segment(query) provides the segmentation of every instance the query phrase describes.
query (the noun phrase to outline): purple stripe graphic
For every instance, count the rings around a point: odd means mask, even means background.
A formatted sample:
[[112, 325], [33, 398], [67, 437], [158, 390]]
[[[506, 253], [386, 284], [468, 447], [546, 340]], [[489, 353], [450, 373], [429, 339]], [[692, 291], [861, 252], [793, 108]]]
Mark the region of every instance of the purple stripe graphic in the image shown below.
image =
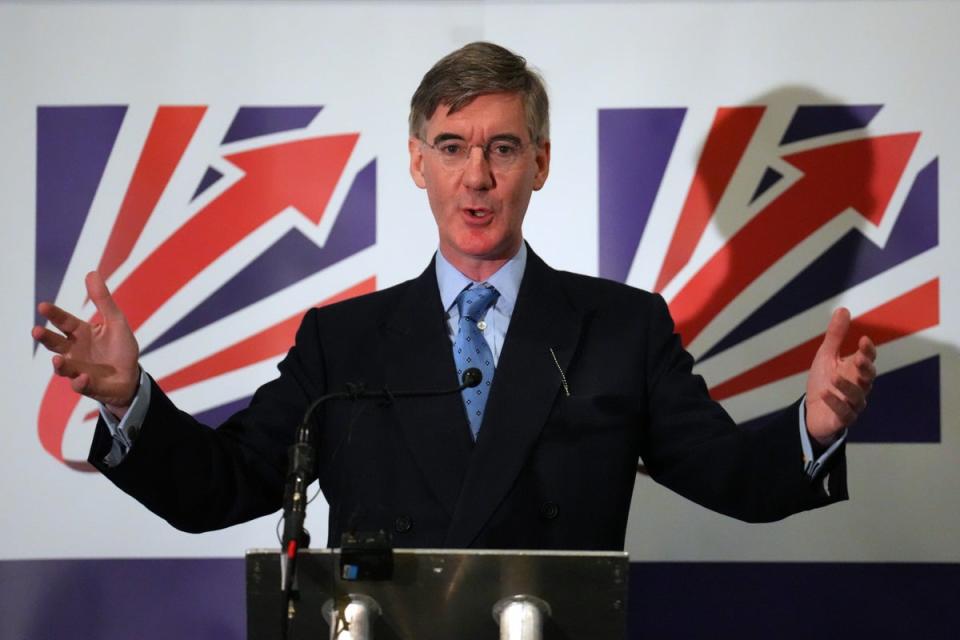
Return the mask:
[[[127, 106], [39, 106], [37, 111], [36, 243], [35, 266], [35, 303], [55, 300], [85, 221], [126, 112]], [[39, 314], [35, 313], [35, 323], [42, 324]]]
[[750, 204], [751, 204], [764, 193], [783, 178], [782, 174], [772, 168], [767, 167], [764, 174], [761, 179], [756, 190], [750, 200]]
[[[832, 638], [953, 638], [960, 625], [960, 608], [955, 606], [956, 585], [960, 583], [960, 564], [934, 563], [661, 563], [631, 563], [629, 580], [628, 625], [630, 639], [736, 638], [746, 640]], [[42, 560], [0, 561], [0, 637], [21, 640], [167, 640], [176, 639], [243, 640], [245, 636], [244, 560], [237, 558], [220, 559]], [[817, 633], [811, 634], [811, 616], [815, 617]], [[325, 628], [312, 637], [327, 637]]]
[[815, 105], [813, 106], [799, 106], [780, 143], [782, 145], [823, 135], [863, 128], [867, 126], [884, 105]]
[[201, 423], [212, 427], [216, 427], [222, 424], [235, 413], [247, 407], [252, 399], [251, 395], [224, 404], [193, 415], [194, 418]]
[[846, 234], [703, 355], [699, 360], [705, 360], [864, 281], [900, 264], [938, 245], [938, 160], [934, 159], [918, 173], [884, 247], [880, 248], [855, 229]]
[[245, 268], [152, 343], [143, 349], [144, 354], [156, 349], [299, 281], [374, 244], [376, 239], [376, 159], [358, 172], [324, 246], [320, 247], [296, 229], [292, 229]]
[[191, 201], [195, 200], [196, 198], [223, 177], [222, 173], [212, 167], [208, 167], [197, 188], [191, 198]]
[[240, 107], [221, 143], [223, 144], [278, 132], [304, 128], [312, 121], [321, 110], [322, 106], [273, 106], [269, 107]]
[[679, 132], [686, 110], [682, 108], [641, 108], [637, 109], [599, 109], [598, 152], [599, 180], [599, 276], [623, 282], [627, 277]]
[[957, 586], [960, 582], [960, 564], [878, 563], [632, 563], [629, 579], [628, 638], [660, 639], [747, 639], [810, 640], [880, 638], [942, 639], [955, 638], [960, 622], [960, 609], [956, 605]]
[[877, 378], [868, 408], [862, 413], [855, 427], [849, 431], [849, 442], [890, 443], [937, 443], [941, 442], [940, 365], [940, 356], [934, 356], [889, 372]]
[[0, 561], [0, 637], [21, 640], [69, 639], [74, 640], [167, 640], [171, 639], [242, 640], [246, 633], [244, 602], [245, 579], [243, 561], [236, 559], [61, 560]]

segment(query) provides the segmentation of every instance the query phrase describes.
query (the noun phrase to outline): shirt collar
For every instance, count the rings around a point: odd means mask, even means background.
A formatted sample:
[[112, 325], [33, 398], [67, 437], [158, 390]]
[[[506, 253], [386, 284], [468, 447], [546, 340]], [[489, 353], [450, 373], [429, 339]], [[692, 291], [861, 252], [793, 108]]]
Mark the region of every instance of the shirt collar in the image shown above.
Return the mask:
[[[515, 304], [527, 261], [527, 248], [525, 242], [521, 242], [519, 251], [496, 272], [484, 282], [496, 288], [500, 294], [494, 306], [507, 316], [511, 316]], [[479, 284], [458, 271], [443, 255], [439, 249], [436, 253], [435, 267], [441, 300], [444, 310], [449, 312], [461, 291], [472, 284]]]

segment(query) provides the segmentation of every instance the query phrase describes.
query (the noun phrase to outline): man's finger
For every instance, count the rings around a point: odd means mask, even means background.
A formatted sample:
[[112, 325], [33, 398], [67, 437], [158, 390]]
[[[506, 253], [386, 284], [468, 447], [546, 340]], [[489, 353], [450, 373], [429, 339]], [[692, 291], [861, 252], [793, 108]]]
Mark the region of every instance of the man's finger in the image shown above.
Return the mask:
[[53, 355], [52, 362], [55, 373], [60, 376], [70, 378], [72, 379], [78, 375], [79, 371], [70, 360], [60, 355]]
[[824, 339], [820, 347], [820, 351], [834, 356], [838, 355], [840, 347], [846, 335], [850, 325], [850, 313], [846, 308], [842, 307], [834, 311], [825, 333]]
[[72, 380], [81, 375], [86, 376], [89, 380], [89, 376], [85, 371], [85, 367], [77, 365], [75, 361], [69, 358], [64, 357], [60, 355], [53, 355], [53, 364], [55, 372], [59, 376], [68, 378]]
[[79, 394], [87, 394], [90, 378], [86, 373], [83, 373], [71, 378], [70, 383], [72, 389]]
[[48, 350], [54, 353], [61, 354], [65, 352], [70, 343], [65, 337], [42, 327], [36, 326], [31, 331], [31, 336]]
[[71, 314], [53, 304], [42, 302], [37, 307], [39, 313], [65, 334], [70, 334], [76, 331], [83, 322]]
[[866, 406], [866, 393], [859, 385], [839, 375], [834, 381], [834, 385], [840, 394], [842, 400], [848, 404], [855, 414], [859, 414]]
[[862, 386], [867, 385], [871, 385], [876, 376], [876, 367], [873, 361], [867, 358], [859, 352], [852, 357], [852, 362], [858, 374], [858, 383]]
[[825, 392], [822, 397], [823, 401], [835, 415], [840, 425], [844, 426], [848, 426], [855, 420], [856, 416], [853, 410], [848, 404], [829, 392]]
[[872, 340], [867, 336], [862, 336], [859, 341], [858, 346], [858, 352], [862, 354], [871, 361], [875, 361], [877, 356], [877, 350]]
[[87, 274], [85, 281], [88, 295], [97, 309], [105, 319], [115, 319], [123, 315], [113, 298], [103, 279], [97, 271], [92, 271]]
[[66, 360], [63, 356], [59, 355], [54, 355], [51, 359], [52, 364], [54, 371], [57, 375], [66, 377], [67, 375], [65, 368], [66, 364]]

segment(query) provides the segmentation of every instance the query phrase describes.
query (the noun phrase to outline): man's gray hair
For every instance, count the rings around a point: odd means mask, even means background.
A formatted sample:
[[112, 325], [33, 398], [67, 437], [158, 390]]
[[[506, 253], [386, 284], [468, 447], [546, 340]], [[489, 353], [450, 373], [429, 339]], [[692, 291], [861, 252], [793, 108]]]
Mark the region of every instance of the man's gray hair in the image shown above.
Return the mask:
[[412, 98], [409, 119], [410, 136], [420, 138], [423, 134], [426, 123], [441, 104], [449, 107], [450, 114], [463, 108], [480, 95], [496, 93], [518, 93], [523, 99], [527, 125], [532, 141], [539, 145], [549, 140], [549, 103], [543, 80], [537, 72], [527, 67], [526, 60], [503, 47], [489, 42], [473, 42], [449, 54], [437, 62], [424, 76]]

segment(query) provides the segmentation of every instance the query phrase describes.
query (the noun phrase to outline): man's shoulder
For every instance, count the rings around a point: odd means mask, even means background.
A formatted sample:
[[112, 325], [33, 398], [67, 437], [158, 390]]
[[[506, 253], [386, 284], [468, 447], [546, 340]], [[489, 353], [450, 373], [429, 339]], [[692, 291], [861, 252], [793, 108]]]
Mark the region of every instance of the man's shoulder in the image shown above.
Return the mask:
[[621, 282], [600, 277], [562, 270], [554, 270], [554, 273], [570, 287], [612, 295], [635, 296], [645, 297], [652, 295], [649, 291], [643, 290]]
[[380, 322], [401, 300], [412, 293], [416, 285], [423, 276], [399, 283], [386, 288], [345, 299], [334, 303], [311, 309], [309, 313], [316, 314], [319, 320], [323, 322], [339, 322], [373, 324]]
[[549, 268], [552, 275], [570, 297], [580, 305], [590, 307], [610, 305], [639, 305], [646, 306], [657, 303], [663, 299], [657, 294], [616, 281], [604, 278], [567, 271]]
[[665, 303], [660, 295], [616, 281], [555, 268], [549, 265], [529, 248], [527, 270], [524, 276], [527, 296], [535, 289], [541, 292], [536, 296], [542, 301], [545, 296], [565, 300], [571, 310], [583, 316], [607, 316], [616, 321], [630, 314], [646, 317], [662, 317], [669, 314]]

